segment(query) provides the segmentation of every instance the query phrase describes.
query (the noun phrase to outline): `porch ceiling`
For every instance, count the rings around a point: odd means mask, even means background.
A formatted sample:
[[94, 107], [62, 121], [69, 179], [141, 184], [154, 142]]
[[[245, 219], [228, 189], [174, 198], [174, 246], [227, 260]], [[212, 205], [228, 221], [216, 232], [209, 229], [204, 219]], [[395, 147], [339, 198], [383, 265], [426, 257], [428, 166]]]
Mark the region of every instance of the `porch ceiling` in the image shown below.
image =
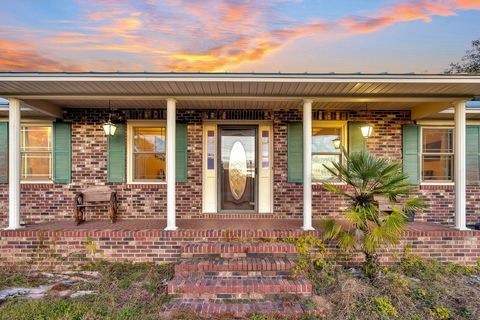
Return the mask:
[[[59, 115], [64, 108], [107, 108], [109, 99], [113, 108], [166, 108], [165, 98], [173, 97], [178, 100], [177, 108], [212, 109], [218, 108], [233, 109], [280, 109], [301, 108], [303, 99], [314, 99], [313, 108], [331, 110], [353, 110], [364, 109], [367, 103], [369, 109], [398, 110], [406, 109], [415, 110], [422, 110], [425, 104], [429, 104], [428, 114], [446, 108], [458, 100], [468, 100], [480, 94], [480, 75], [426, 75], [404, 74], [274, 74], [184, 73], [0, 73], [0, 97], [20, 99], [38, 111], [52, 111], [49, 115]], [[419, 112], [418, 116], [423, 117], [426, 112]]]

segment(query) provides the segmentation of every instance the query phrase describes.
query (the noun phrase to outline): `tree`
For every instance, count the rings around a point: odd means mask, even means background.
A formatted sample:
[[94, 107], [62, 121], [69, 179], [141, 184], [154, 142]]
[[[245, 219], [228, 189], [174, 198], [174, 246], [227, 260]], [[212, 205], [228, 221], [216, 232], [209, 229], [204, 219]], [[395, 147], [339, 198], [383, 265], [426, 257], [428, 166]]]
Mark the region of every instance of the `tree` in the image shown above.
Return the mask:
[[[378, 252], [381, 247], [397, 244], [406, 223], [406, 212], [417, 210], [424, 207], [422, 199], [410, 196], [412, 191], [411, 187], [407, 182], [408, 176], [403, 173], [400, 164], [383, 158], [376, 157], [366, 151], [358, 152], [348, 155], [344, 149], [345, 163], [334, 163], [332, 167], [325, 166], [329, 171], [337, 176], [340, 181], [346, 184], [347, 188], [338, 186], [340, 184], [325, 183], [323, 188], [345, 198], [349, 201], [349, 205], [345, 212], [346, 223], [341, 223], [333, 219], [322, 220], [321, 228], [324, 232], [324, 240], [335, 242], [340, 248], [348, 252], [357, 251], [363, 253], [365, 260], [364, 269], [366, 274], [371, 278], [375, 277], [379, 269]], [[390, 204], [391, 212], [382, 212], [378, 201], [380, 198]], [[400, 205], [400, 198], [404, 199]]]
[[472, 48], [466, 51], [465, 55], [460, 62], [455, 63], [451, 63], [449, 68], [444, 71], [449, 74], [458, 73], [480, 73], [480, 39], [476, 40], [472, 41]]

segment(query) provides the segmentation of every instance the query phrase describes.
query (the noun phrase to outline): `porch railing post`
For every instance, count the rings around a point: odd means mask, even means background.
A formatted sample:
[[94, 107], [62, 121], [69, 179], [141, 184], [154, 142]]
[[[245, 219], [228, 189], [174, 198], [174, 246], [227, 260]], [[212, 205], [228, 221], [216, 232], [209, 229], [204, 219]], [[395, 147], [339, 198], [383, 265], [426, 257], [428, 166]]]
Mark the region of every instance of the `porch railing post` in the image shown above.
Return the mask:
[[303, 189], [303, 230], [315, 230], [312, 226], [312, 155], [312, 100], [304, 100], [303, 107], [303, 180], [304, 184]]
[[9, 135], [8, 133], [9, 141], [8, 167], [9, 185], [9, 210], [8, 229], [12, 230], [20, 228], [20, 189], [21, 165], [20, 142], [21, 114], [21, 105], [19, 99], [9, 99]]
[[177, 230], [176, 221], [176, 193], [175, 189], [176, 185], [176, 176], [175, 160], [176, 148], [176, 101], [173, 99], [167, 99], [167, 130], [166, 153], [166, 170], [167, 192], [167, 225], [165, 229], [170, 231]]
[[455, 228], [462, 230], [466, 230], [466, 155], [466, 105], [465, 100], [456, 104], [455, 105], [455, 123], [454, 166], [455, 196]]

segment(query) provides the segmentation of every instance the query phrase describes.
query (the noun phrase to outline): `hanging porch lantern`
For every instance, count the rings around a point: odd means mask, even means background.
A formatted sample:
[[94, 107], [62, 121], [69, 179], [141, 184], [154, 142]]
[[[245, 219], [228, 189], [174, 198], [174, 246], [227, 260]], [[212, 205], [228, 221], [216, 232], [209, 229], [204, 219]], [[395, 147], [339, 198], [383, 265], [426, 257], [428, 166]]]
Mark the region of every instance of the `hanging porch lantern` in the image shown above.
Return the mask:
[[365, 138], [369, 138], [372, 134], [373, 130], [373, 127], [371, 125], [367, 124], [366, 125], [361, 127], [362, 136]]
[[[370, 138], [373, 132], [373, 126], [372, 126], [368, 123], [361, 127], [362, 136], [365, 138]], [[367, 113], [368, 109], [368, 104], [365, 104], [365, 110]]]
[[106, 136], [112, 136], [114, 135], [117, 128], [117, 127], [113, 122], [112, 124], [111, 119], [112, 111], [111, 113], [110, 99], [109, 101], [109, 107], [110, 111], [108, 121], [102, 124], [102, 126], [104, 130]]

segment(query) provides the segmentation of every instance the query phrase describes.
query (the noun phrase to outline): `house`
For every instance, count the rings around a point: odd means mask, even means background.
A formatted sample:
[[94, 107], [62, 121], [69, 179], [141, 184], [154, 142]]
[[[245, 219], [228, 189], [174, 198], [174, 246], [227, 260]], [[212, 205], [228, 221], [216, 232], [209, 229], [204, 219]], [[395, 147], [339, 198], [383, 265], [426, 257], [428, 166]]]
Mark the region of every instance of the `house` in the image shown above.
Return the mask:
[[[0, 232], [0, 250], [12, 259], [25, 258], [41, 229], [64, 240], [60, 245], [66, 253], [87, 236], [97, 241], [112, 260], [125, 258], [140, 261], [175, 261], [181, 241], [221, 241], [230, 230], [235, 236], [271, 237], [314, 232], [315, 222], [327, 216], [339, 217], [346, 204], [339, 198], [323, 190], [321, 181], [332, 178], [323, 165], [342, 160], [341, 147], [351, 152], [366, 149], [374, 154], [401, 162], [417, 193], [427, 200], [430, 208], [416, 215], [418, 229], [412, 225], [408, 235], [417, 239], [424, 237], [423, 247], [418, 247], [419, 252], [470, 263], [480, 256], [479, 235], [466, 226], [480, 223], [480, 120], [475, 97], [480, 94], [480, 75], [366, 74], [154, 73], [0, 73], [0, 96], [8, 100], [9, 105], [0, 109], [0, 226], [7, 230]], [[73, 196], [77, 192], [94, 185], [108, 185], [118, 193], [120, 222], [110, 225], [104, 210], [88, 210], [88, 222], [75, 228], [73, 221]], [[447, 236], [463, 242], [457, 256], [449, 253]], [[107, 136], [103, 126], [110, 119], [116, 127], [114, 134]], [[439, 241], [436, 249], [427, 244], [432, 238]], [[141, 244], [128, 242], [141, 237]]]

